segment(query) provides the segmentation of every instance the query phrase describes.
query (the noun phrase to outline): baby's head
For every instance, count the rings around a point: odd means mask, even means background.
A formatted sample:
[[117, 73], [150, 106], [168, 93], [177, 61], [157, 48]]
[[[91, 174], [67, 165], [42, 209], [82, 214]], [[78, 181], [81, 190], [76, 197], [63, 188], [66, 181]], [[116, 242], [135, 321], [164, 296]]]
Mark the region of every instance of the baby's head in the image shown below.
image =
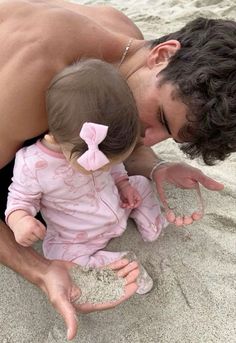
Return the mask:
[[108, 159], [110, 163], [125, 159], [135, 146], [139, 135], [139, 122], [137, 109], [133, 95], [126, 82], [116, 69], [111, 65], [105, 62], [94, 59], [83, 60], [74, 65], [68, 67], [54, 77], [48, 89], [46, 99], [46, 104], [48, 116], [49, 130], [54, 139], [61, 147], [64, 153], [68, 153], [72, 161], [77, 160], [81, 155], [87, 151], [88, 145], [80, 136], [81, 129], [86, 122], [103, 125], [108, 127], [106, 135], [99, 145], [99, 149]]

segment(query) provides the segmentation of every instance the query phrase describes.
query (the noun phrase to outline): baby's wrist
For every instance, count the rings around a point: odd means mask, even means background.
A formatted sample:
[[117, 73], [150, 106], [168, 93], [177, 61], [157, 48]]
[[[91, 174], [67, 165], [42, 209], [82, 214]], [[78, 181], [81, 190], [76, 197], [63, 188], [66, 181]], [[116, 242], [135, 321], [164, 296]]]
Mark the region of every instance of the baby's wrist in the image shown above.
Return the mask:
[[116, 184], [118, 189], [121, 190], [125, 188], [130, 185], [128, 177], [127, 179], [124, 179], [120, 181]]
[[13, 232], [16, 225], [23, 219], [28, 216], [30, 216], [30, 214], [24, 210], [16, 210], [12, 212], [11, 212], [6, 219], [6, 221], [9, 226]]

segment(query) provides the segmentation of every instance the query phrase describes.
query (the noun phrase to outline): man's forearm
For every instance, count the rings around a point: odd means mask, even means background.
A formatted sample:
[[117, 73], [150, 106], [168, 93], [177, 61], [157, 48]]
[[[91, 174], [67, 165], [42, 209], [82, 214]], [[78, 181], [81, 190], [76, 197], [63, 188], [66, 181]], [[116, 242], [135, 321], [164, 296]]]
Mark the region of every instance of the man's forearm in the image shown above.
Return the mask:
[[30, 282], [41, 286], [42, 276], [46, 273], [49, 261], [45, 259], [42, 255], [38, 254], [35, 250], [31, 248], [27, 248], [23, 247], [16, 243], [14, 236], [12, 232], [3, 221], [0, 221], [0, 263], [10, 268], [20, 274]]
[[128, 159], [125, 161], [125, 165], [129, 175], [142, 175], [148, 177], [149, 177], [152, 170], [155, 165], [159, 160], [158, 158], [152, 149], [141, 144], [139, 144], [135, 149]]

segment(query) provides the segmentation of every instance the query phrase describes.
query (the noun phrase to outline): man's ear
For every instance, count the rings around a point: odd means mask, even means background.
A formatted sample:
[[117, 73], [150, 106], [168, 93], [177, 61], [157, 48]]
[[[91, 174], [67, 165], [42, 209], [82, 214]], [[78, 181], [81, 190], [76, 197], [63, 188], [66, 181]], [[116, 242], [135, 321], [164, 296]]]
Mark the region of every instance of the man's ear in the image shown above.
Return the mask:
[[169, 40], [167, 41], [162, 43], [155, 46], [150, 52], [147, 59], [147, 64], [150, 69], [159, 64], [168, 63], [169, 58], [175, 54], [177, 50], [181, 48], [180, 42], [176, 40]]

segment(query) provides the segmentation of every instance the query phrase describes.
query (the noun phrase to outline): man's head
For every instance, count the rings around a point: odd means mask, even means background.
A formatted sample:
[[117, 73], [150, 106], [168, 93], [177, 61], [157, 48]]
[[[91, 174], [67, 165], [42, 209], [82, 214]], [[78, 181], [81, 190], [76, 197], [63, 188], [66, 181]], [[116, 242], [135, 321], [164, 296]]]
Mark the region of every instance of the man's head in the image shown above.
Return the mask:
[[[137, 103], [143, 124], [146, 131], [144, 140], [149, 145], [170, 137], [180, 142], [186, 142], [181, 149], [193, 158], [201, 155], [207, 164], [211, 164], [216, 160], [223, 160], [230, 153], [236, 151], [236, 38], [236, 22], [228, 20], [218, 20], [199, 18], [189, 23], [180, 30], [153, 41], [149, 42], [149, 54], [143, 70], [146, 68], [144, 80], [143, 99], [140, 95]], [[154, 106], [156, 109], [156, 120], [153, 119]], [[145, 84], [149, 76], [150, 84]], [[156, 86], [156, 93], [151, 84]], [[140, 81], [143, 75], [139, 74]], [[153, 108], [150, 107], [153, 100]], [[164, 124], [161, 130], [160, 124]], [[145, 104], [149, 103], [146, 109]], [[137, 100], [137, 95], [133, 90]]]

